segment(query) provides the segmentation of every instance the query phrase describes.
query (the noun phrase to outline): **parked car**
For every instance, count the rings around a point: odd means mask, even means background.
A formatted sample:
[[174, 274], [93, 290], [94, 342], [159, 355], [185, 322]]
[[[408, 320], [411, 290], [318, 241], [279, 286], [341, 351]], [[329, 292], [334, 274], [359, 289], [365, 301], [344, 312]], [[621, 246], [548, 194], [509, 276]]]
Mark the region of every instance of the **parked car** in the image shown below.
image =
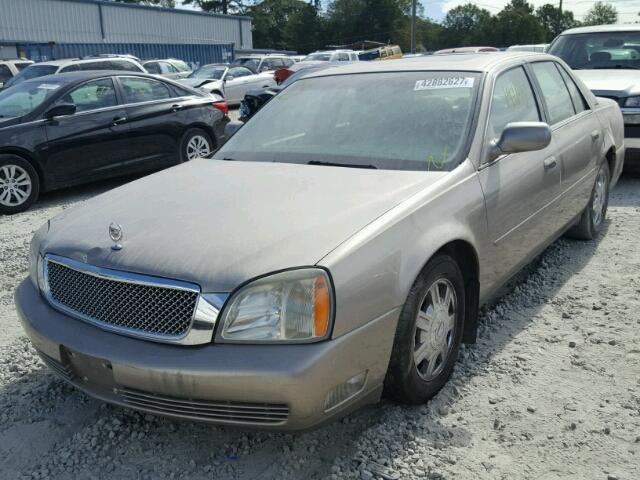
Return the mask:
[[326, 63], [343, 62], [351, 62], [359, 60], [358, 52], [351, 50], [331, 50], [327, 51], [318, 51], [310, 54], [296, 64], [275, 71], [274, 78], [277, 84], [281, 83], [294, 73], [305, 68]]
[[597, 101], [561, 60], [545, 54], [499, 53], [492, 55], [441, 55], [385, 63], [363, 62], [314, 73], [288, 86], [208, 160], [189, 162], [87, 200], [48, 222], [35, 235], [30, 248], [30, 275], [16, 290], [17, 313], [35, 348], [56, 374], [89, 394], [118, 405], [171, 417], [247, 427], [298, 430], [333, 420], [385, 394], [405, 403], [422, 403], [435, 395], [451, 375], [461, 342], [474, 342], [478, 308], [520, 269], [568, 229], [579, 238], [593, 238], [604, 228], [609, 190], [620, 174], [624, 149], [620, 109], [612, 100]]
[[573, 69], [575, 73], [592, 91], [596, 96], [612, 99], [618, 103], [622, 109], [625, 127], [626, 164], [635, 169], [640, 168], [640, 71], [640, 26], [632, 24], [574, 28], [566, 31], [556, 38], [549, 48], [549, 53], [560, 57]]
[[240, 105], [239, 114], [239, 119], [242, 123], [247, 121], [270, 100], [290, 84], [308, 74], [331, 67], [333, 64], [327, 62], [316, 65], [313, 65], [297, 71], [287, 78], [284, 82], [279, 85], [265, 88], [247, 91]]
[[479, 46], [475, 47], [471, 46], [469, 47], [460, 47], [444, 49], [434, 52], [435, 55], [441, 54], [464, 53], [471, 53], [492, 52], [498, 52], [499, 50], [498, 48], [485, 46]]
[[21, 71], [35, 62], [25, 59], [0, 59], [0, 89], [2, 89], [5, 83], [15, 76]]
[[265, 88], [277, 85], [276, 84], [271, 73], [256, 74], [247, 68], [239, 66], [231, 66], [224, 64], [211, 64], [209, 65], [204, 65], [184, 79], [180, 80], [180, 83], [199, 89], [205, 92], [219, 95], [223, 97], [228, 104], [237, 104], [241, 102], [248, 90], [258, 88]]
[[224, 126], [229, 118], [224, 114], [226, 104], [195, 90], [150, 75], [125, 72], [97, 72], [68, 73], [27, 80], [0, 93], [0, 213], [9, 214], [26, 210], [42, 192], [105, 178], [161, 168], [209, 154], [225, 141]]
[[138, 61], [127, 55], [125, 56], [106, 55], [102, 56], [95, 56], [80, 58], [66, 59], [35, 63], [24, 69], [5, 84], [5, 88], [19, 84], [24, 81], [49, 75], [79, 71], [102, 70], [115, 70], [142, 73], [146, 73], [146, 71]]
[[162, 60], [149, 60], [142, 63], [142, 65], [148, 73], [159, 75], [168, 78], [176, 80], [188, 77], [192, 73], [192, 69], [183, 61], [174, 59], [164, 59]]
[[249, 55], [244, 55], [236, 57], [231, 63], [231, 66], [241, 66], [249, 69], [254, 73], [272, 72], [278, 69], [288, 67], [294, 64], [295, 62], [292, 58], [286, 55], [272, 54], [261, 55], [259, 54], [253, 54]]
[[520, 51], [524, 52], [526, 51], [533, 52], [542, 53], [546, 52], [547, 48], [548, 48], [549, 44], [532, 44], [528, 45], [514, 45], [510, 46], [505, 50], [510, 51]]

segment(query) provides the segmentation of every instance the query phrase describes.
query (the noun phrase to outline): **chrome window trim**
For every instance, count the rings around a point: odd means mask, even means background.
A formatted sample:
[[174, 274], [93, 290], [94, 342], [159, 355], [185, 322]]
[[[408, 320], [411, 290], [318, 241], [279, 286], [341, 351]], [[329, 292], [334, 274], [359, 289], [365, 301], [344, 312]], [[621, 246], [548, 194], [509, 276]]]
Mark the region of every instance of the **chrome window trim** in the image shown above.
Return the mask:
[[[131, 337], [158, 342], [180, 345], [198, 345], [212, 342], [214, 329], [221, 309], [229, 294], [202, 294], [199, 285], [186, 282], [99, 267], [68, 258], [49, 253], [44, 256], [43, 269], [43, 295], [52, 307], [73, 318], [86, 322], [103, 330]], [[147, 333], [132, 329], [111, 325], [89, 316], [77, 312], [56, 301], [52, 296], [49, 286], [48, 270], [46, 266], [49, 262], [56, 263], [76, 271], [99, 278], [117, 282], [196, 292], [198, 296], [190, 326], [186, 333], [180, 336]]]

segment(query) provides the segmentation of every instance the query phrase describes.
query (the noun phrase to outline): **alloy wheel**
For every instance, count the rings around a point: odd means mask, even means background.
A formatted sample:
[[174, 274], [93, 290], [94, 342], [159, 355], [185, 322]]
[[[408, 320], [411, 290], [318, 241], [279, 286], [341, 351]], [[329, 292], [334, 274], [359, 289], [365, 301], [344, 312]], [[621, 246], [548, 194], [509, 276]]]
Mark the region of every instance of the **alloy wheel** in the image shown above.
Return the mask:
[[192, 160], [198, 158], [203, 158], [211, 153], [211, 149], [208, 140], [204, 136], [200, 135], [195, 135], [189, 139], [186, 150], [188, 160]]
[[32, 191], [32, 182], [30, 177], [26, 170], [20, 166], [16, 165], [5, 165], [0, 168], [0, 205], [8, 207], [16, 207], [26, 202], [30, 196]]
[[607, 179], [604, 170], [600, 169], [597, 176], [594, 191], [592, 205], [592, 217], [594, 226], [599, 226], [604, 217], [604, 211], [606, 207]]
[[457, 299], [454, 287], [450, 281], [444, 278], [439, 278], [429, 287], [421, 303], [416, 317], [415, 342], [413, 356], [418, 375], [425, 381], [431, 381], [441, 373], [453, 348], [455, 340], [455, 331], [457, 311]]

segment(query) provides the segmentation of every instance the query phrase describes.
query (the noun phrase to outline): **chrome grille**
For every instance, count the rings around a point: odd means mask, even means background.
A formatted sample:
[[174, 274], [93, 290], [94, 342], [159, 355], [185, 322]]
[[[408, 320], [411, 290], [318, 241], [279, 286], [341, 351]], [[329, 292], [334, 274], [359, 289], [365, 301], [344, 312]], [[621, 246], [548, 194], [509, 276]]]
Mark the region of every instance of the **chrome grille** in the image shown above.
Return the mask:
[[167, 414], [201, 421], [258, 424], [278, 424], [286, 421], [289, 414], [289, 407], [283, 404], [251, 403], [224, 401], [198, 400], [172, 397], [123, 387], [115, 391], [125, 403], [133, 407], [155, 412], [159, 414]]
[[106, 328], [137, 336], [165, 339], [180, 338], [188, 333], [192, 323], [199, 295], [198, 290], [127, 280], [124, 273], [120, 279], [74, 268], [65, 262], [53, 260], [47, 256], [45, 270], [48, 297], [51, 303], [73, 316]]

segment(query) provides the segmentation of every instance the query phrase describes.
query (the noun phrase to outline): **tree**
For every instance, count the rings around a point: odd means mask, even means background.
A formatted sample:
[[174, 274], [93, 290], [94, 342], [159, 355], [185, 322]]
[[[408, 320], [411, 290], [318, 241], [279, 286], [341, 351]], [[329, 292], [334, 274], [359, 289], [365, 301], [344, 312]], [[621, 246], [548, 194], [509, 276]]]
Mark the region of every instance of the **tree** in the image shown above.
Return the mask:
[[204, 11], [215, 13], [229, 14], [230, 13], [244, 13], [246, 6], [243, 0], [184, 0], [181, 2], [185, 5], [194, 5]]
[[566, 10], [560, 11], [560, 9], [551, 4], [546, 4], [539, 7], [536, 11], [535, 15], [545, 31], [545, 41], [548, 42], [565, 30], [578, 26], [580, 24], [574, 18], [573, 12]]
[[160, 7], [175, 8], [175, 0], [111, 0], [113, 1], [123, 3], [132, 3], [145, 5], [162, 6]]
[[496, 17], [494, 33], [494, 45], [502, 47], [518, 44], [532, 44], [545, 42], [545, 32], [539, 20], [534, 14], [534, 7], [525, 0], [512, 0]]
[[613, 5], [597, 1], [588, 12], [584, 19], [583, 24], [586, 25], [598, 25], [613, 24], [617, 22], [618, 16], [617, 10]]
[[471, 3], [452, 8], [446, 15], [442, 24], [444, 28], [442, 32], [442, 44], [447, 47], [469, 46], [485, 43], [489, 43], [486, 39], [490, 33], [492, 21], [492, 17], [489, 11], [481, 8]]

